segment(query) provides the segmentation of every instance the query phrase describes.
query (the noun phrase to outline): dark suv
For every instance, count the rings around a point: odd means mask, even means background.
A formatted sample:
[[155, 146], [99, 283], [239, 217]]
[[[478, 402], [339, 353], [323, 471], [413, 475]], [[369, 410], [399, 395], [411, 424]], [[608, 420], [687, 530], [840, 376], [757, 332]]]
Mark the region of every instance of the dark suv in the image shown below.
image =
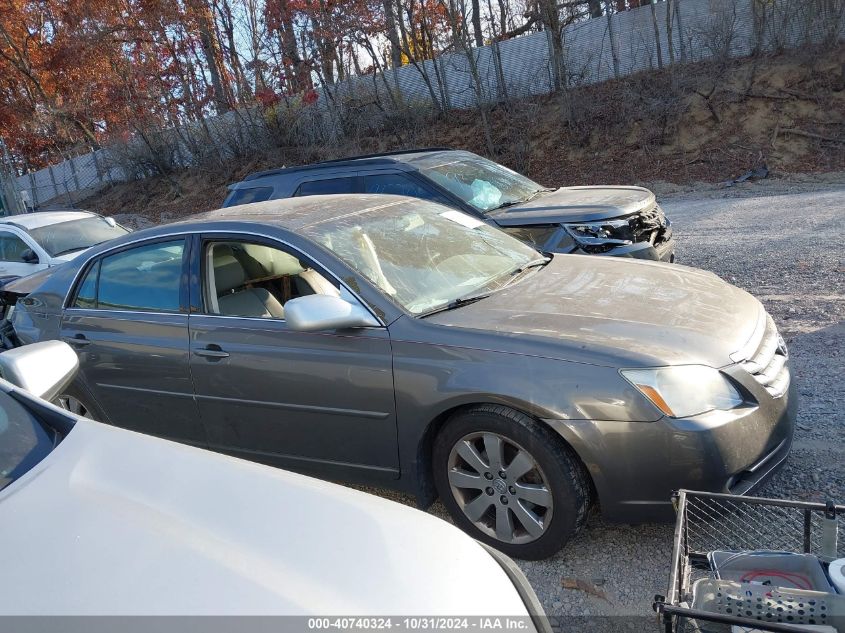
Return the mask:
[[281, 198], [322, 194], [362, 193], [403, 195], [437, 201], [493, 224], [544, 252], [581, 253], [632, 257], [674, 262], [674, 242], [671, 225], [649, 189], [631, 186], [586, 186], [547, 188], [501, 165], [472, 153], [444, 148], [431, 148], [361, 156], [251, 174], [242, 182], [230, 186], [224, 207]]

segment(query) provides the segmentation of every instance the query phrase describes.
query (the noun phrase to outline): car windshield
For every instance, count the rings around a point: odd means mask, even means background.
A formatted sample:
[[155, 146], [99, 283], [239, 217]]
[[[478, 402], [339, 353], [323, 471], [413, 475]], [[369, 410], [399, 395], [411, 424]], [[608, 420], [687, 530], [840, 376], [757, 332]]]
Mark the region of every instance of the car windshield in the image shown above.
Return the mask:
[[467, 214], [429, 201], [404, 199], [309, 225], [301, 229], [304, 234], [333, 252], [348, 265], [359, 272], [409, 312], [416, 315], [441, 309], [456, 301], [498, 289], [510, 281], [517, 272], [537, 261], [545, 261], [538, 252], [516, 239]]
[[[546, 190], [541, 185], [499, 164], [475, 155], [462, 153], [459, 158], [451, 159], [438, 155], [421, 162], [421, 174], [443, 187], [480, 211], [485, 212], [504, 206], [524, 201], [540, 192]], [[425, 165], [436, 158], [435, 164]]]
[[49, 255], [55, 257], [91, 247], [95, 245], [118, 237], [126, 234], [128, 230], [118, 225], [112, 226], [104, 217], [93, 216], [49, 225], [28, 230], [30, 234]]
[[0, 489], [4, 488], [30, 470], [52, 451], [58, 438], [56, 432], [42, 424], [23, 406], [6, 393], [0, 393]]

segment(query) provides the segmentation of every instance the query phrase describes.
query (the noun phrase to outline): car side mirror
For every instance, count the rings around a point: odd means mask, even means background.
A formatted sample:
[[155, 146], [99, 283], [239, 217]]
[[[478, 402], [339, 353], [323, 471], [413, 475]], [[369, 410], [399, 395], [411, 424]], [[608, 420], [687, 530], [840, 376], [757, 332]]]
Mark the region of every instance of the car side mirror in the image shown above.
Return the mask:
[[359, 305], [350, 303], [338, 297], [330, 295], [313, 294], [295, 298], [288, 301], [284, 304], [284, 318], [292, 330], [309, 332], [314, 331], [364, 327], [376, 327], [380, 324], [366, 309]]
[[39, 342], [8, 350], [0, 353], [0, 377], [35, 396], [50, 401], [59, 396], [73, 380], [79, 367], [79, 361], [76, 353], [66, 342], [52, 340]]
[[25, 249], [21, 255], [21, 260], [27, 263], [38, 263], [38, 257], [36, 253], [31, 249]]

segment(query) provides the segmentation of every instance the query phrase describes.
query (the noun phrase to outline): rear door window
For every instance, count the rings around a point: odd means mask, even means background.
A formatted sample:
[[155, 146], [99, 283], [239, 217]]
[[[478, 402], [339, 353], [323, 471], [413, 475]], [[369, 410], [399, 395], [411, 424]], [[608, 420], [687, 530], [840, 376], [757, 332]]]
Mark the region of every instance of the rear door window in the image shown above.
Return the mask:
[[73, 307], [92, 309], [158, 312], [179, 312], [181, 307], [181, 283], [185, 242], [181, 239], [144, 245], [101, 258], [88, 270], [78, 289]]
[[302, 183], [294, 195], [301, 196], [336, 194], [354, 193], [356, 189], [356, 177], [346, 177], [342, 178], [336, 178], [308, 181]]
[[273, 192], [273, 187], [255, 187], [251, 188], [242, 188], [233, 190], [225, 202], [224, 206], [227, 207], [265, 201], [271, 199]]

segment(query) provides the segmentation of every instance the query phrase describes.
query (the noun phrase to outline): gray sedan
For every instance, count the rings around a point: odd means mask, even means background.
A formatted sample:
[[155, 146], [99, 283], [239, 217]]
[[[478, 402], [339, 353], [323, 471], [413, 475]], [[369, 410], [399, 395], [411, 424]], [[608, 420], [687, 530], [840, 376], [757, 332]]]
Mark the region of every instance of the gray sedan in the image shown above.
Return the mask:
[[82, 366], [78, 380], [59, 400], [74, 411], [136, 430], [327, 478], [412, 491], [424, 506], [439, 496], [461, 528], [515, 557], [540, 558], [556, 552], [584, 523], [591, 504], [597, 501], [607, 519], [628, 522], [671, 518], [670, 492], [678, 487], [747, 493], [781, 466], [791, 447], [796, 404], [786, 349], [773, 322], [756, 299], [707, 272], [663, 263], [543, 254], [475, 218], [428, 201], [390, 196], [346, 195], [288, 199], [230, 208], [119, 238], [45, 275], [15, 306], [11, 322], [21, 342], [60, 338], [76, 346]]

